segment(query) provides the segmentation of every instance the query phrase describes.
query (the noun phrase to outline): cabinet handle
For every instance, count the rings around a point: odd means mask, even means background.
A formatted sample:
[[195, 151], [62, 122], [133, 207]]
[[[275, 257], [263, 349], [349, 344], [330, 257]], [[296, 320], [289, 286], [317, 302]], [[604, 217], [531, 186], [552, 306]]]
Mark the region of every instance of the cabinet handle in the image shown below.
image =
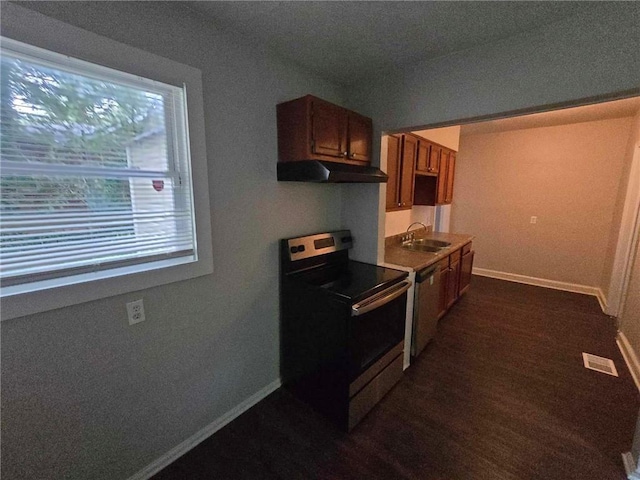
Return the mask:
[[355, 158], [356, 154], [357, 153], [351, 153], [350, 158]]
[[346, 151], [344, 151], [343, 154], [344, 157], [347, 157], [348, 156], [348, 152]]

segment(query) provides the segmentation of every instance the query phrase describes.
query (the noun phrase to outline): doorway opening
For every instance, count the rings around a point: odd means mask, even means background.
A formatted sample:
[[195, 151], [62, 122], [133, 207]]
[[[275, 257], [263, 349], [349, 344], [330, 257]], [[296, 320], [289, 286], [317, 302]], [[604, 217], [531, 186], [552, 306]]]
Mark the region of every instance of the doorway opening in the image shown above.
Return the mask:
[[[597, 296], [604, 313], [616, 316], [621, 302], [638, 208], [631, 171], [633, 153], [640, 141], [640, 96], [623, 99], [504, 118], [428, 128], [408, 128], [395, 130], [383, 136], [381, 162], [390, 177], [386, 190], [386, 206], [383, 229], [385, 238], [402, 233], [414, 222], [424, 223], [436, 231], [473, 234], [476, 253], [475, 274]], [[389, 138], [400, 146], [395, 151], [390, 147]]]

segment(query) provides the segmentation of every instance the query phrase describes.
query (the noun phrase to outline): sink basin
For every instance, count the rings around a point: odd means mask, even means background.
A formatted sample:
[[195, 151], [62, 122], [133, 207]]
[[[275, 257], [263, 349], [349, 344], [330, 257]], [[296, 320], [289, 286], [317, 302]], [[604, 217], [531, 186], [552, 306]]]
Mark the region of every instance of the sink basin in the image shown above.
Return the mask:
[[416, 245], [427, 246], [437, 248], [446, 248], [452, 244], [449, 242], [442, 241], [430, 239], [415, 239], [410, 241], [410, 243]]
[[403, 245], [400, 247], [407, 250], [425, 252], [438, 252], [442, 250], [442, 249], [447, 247], [436, 247], [428, 245], [424, 245], [409, 243], [410, 244]]
[[438, 252], [441, 250], [446, 248], [452, 244], [447, 242], [429, 239], [415, 239], [402, 244], [402, 248], [409, 250], [415, 251], [426, 252]]

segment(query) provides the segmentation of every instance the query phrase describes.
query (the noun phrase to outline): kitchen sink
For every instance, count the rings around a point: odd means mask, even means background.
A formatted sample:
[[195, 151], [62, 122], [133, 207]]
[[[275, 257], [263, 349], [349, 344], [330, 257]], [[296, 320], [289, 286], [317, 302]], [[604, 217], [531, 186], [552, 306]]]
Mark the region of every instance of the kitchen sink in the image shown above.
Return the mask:
[[435, 253], [440, 251], [446, 248], [452, 244], [447, 242], [429, 239], [415, 239], [410, 241], [409, 241], [402, 244], [401, 247], [408, 250], [424, 252], [430, 252]]
[[428, 246], [436, 248], [445, 248], [450, 246], [452, 244], [449, 242], [442, 241], [430, 239], [414, 239], [409, 242], [416, 245]]
[[433, 253], [441, 251], [442, 249], [447, 247], [436, 247], [428, 245], [423, 245], [408, 243], [409, 244], [402, 245], [401, 249], [402, 248], [407, 250], [423, 252], [433, 252]]

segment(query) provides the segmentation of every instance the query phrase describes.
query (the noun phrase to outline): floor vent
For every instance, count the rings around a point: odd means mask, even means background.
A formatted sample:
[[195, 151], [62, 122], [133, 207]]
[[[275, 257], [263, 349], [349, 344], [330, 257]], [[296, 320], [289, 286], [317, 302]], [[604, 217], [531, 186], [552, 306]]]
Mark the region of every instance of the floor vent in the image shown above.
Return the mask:
[[614, 362], [610, 359], [582, 352], [582, 354], [585, 367], [605, 374], [612, 375], [617, 377], [618, 375]]

